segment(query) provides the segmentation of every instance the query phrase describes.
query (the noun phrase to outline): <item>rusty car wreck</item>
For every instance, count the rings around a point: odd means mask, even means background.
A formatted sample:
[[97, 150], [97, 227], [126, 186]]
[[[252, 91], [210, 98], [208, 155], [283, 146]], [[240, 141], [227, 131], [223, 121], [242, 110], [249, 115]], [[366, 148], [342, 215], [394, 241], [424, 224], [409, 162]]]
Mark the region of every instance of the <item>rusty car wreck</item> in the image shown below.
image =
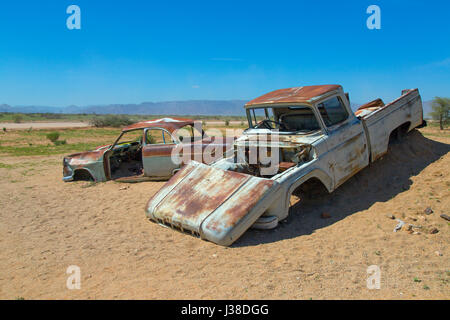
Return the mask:
[[[192, 160], [166, 183], [149, 201], [146, 208], [147, 217], [152, 221], [224, 246], [232, 245], [248, 228], [272, 229], [288, 216], [291, 196], [295, 191], [313, 183], [322, 185], [328, 192], [332, 192], [351, 177], [387, 152], [390, 140], [424, 124], [421, 98], [417, 89], [403, 90], [400, 97], [386, 105], [378, 99], [360, 107], [354, 114], [351, 109], [349, 98], [340, 85], [318, 85], [276, 90], [253, 100], [245, 105], [249, 128], [234, 142], [232, 155], [207, 165]], [[276, 170], [264, 170], [271, 166], [260, 157], [262, 148], [269, 155], [277, 154]], [[258, 138], [263, 135], [269, 136], [264, 141]]]
[[174, 118], [164, 118], [139, 122], [123, 128], [121, 133], [113, 144], [99, 147], [94, 150], [65, 156], [63, 160], [63, 181], [84, 180], [93, 180], [97, 182], [112, 180], [127, 182], [134, 182], [150, 180], [166, 180], [176, 173], [184, 163], [175, 163], [171, 157], [172, 151], [181, 146], [185, 149], [198, 148], [202, 150], [211, 145], [223, 152], [232, 147], [232, 141], [228, 142], [223, 139], [208, 137], [201, 128], [200, 122], [196, 122], [190, 119]]

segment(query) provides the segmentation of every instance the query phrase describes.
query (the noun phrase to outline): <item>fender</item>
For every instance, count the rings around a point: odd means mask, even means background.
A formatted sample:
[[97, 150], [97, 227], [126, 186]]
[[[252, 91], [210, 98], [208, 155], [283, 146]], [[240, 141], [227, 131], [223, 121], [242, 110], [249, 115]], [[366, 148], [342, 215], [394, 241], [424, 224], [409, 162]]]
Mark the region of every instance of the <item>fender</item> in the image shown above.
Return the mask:
[[[328, 192], [332, 193], [333, 180], [326, 172], [319, 168], [315, 167], [308, 170], [308, 168], [300, 169], [302, 172], [300, 176], [296, 177], [294, 181], [290, 183], [287, 189], [282, 187], [278, 192], [280, 192], [279, 201], [275, 200], [263, 216], [277, 216], [278, 220], [280, 221], [286, 218], [289, 214], [290, 198], [294, 190], [298, 188], [302, 184], [308, 180], [312, 178], [316, 178], [324, 185]], [[295, 168], [291, 170], [299, 170], [299, 168]], [[284, 198], [282, 197], [284, 192]], [[283, 185], [282, 181], [280, 184]]]

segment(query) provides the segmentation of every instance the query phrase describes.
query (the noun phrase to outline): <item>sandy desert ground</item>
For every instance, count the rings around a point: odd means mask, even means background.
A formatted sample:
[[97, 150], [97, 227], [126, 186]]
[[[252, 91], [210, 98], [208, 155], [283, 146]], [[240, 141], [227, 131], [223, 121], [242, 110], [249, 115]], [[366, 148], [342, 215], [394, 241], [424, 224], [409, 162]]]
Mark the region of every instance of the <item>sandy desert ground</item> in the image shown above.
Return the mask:
[[[441, 214], [450, 214], [450, 137], [433, 127], [413, 132], [400, 144], [393, 147], [385, 157], [359, 173], [330, 195], [302, 201], [293, 197], [290, 217], [276, 229], [269, 231], [250, 230], [231, 247], [226, 248], [162, 227], [146, 220], [144, 207], [149, 198], [162, 186], [163, 182], [146, 182], [137, 184], [73, 182], [62, 183], [62, 156], [1, 157], [0, 184], [0, 298], [5, 299], [257, 299], [449, 299], [450, 263], [449, 222], [441, 218]], [[81, 267], [81, 290], [66, 289], [66, 270], [71, 264]], [[369, 290], [366, 286], [367, 268], [371, 265], [378, 265], [381, 271], [381, 289]], [[389, 214], [423, 228], [414, 228], [412, 233], [406, 231], [392, 232], [397, 222], [389, 218]], [[423, 212], [429, 206], [434, 212], [428, 215]], [[320, 218], [323, 213], [330, 215], [328, 219]], [[438, 233], [430, 233], [434, 227]]]

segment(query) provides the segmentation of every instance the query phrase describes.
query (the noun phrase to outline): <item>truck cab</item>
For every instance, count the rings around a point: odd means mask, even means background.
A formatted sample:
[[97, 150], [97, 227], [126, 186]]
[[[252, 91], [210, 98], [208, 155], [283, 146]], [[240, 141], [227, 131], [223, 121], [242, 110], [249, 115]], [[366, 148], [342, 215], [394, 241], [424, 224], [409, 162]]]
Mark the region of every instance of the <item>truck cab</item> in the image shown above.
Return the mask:
[[[335, 85], [321, 86], [301, 87], [286, 89], [276, 92], [277, 98], [273, 97], [273, 93], [251, 101], [245, 105], [249, 128], [243, 133], [249, 135], [265, 133], [270, 134], [277, 133], [281, 139], [288, 136], [291, 141], [314, 143], [316, 155], [324, 158], [327, 165], [324, 169], [332, 178], [334, 182], [330, 189], [334, 189], [369, 163], [369, 155], [366, 137], [362, 121], [355, 116], [351, 109], [347, 94], [345, 94], [341, 86]], [[281, 162], [293, 162], [284, 156], [282, 149]], [[303, 98], [292, 98], [292, 94], [297, 96], [302, 91]]]

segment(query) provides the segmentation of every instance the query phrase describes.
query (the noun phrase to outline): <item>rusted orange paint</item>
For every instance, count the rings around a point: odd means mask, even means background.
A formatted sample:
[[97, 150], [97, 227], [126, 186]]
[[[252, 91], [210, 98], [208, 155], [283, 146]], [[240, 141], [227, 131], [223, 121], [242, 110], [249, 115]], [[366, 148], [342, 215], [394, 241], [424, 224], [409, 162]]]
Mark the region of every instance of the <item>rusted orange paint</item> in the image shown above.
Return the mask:
[[314, 86], [310, 86], [296, 87], [276, 90], [263, 95], [257, 98], [252, 100], [245, 105], [247, 106], [253, 106], [261, 104], [288, 103], [305, 103], [314, 98], [339, 89], [342, 86], [338, 85], [316, 85]]

